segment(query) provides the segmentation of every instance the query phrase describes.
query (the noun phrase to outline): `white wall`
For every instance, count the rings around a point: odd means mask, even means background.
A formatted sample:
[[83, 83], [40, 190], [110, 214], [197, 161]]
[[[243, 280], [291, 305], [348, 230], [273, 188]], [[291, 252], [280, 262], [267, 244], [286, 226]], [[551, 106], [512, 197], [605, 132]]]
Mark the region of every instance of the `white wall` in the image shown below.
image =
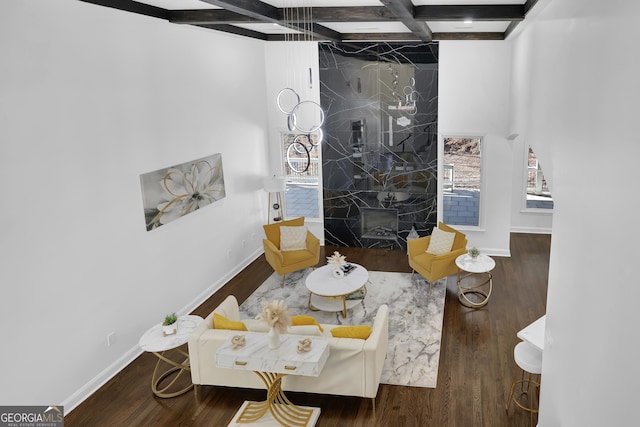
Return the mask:
[[514, 97], [528, 101], [518, 103], [513, 123], [532, 144], [551, 186], [555, 204], [553, 221], [547, 311], [547, 328], [543, 362], [541, 408], [539, 423], [540, 427], [573, 426], [634, 425], [637, 421], [637, 380], [640, 376], [640, 347], [637, 343], [639, 315], [637, 307], [640, 294], [635, 266], [638, 258], [640, 235], [637, 226], [637, 173], [640, 148], [637, 125], [640, 65], [634, 44], [640, 37], [640, 3], [631, 1], [565, 0], [539, 2], [537, 15], [527, 17], [526, 24], [517, 36], [514, 48], [519, 53], [514, 72], [522, 78], [523, 85], [514, 85]]
[[439, 72], [439, 136], [483, 136], [482, 154], [483, 158], [482, 173], [484, 182], [481, 191], [481, 201], [482, 217], [480, 227], [476, 228], [457, 227], [466, 233], [470, 246], [476, 246], [485, 252], [496, 255], [509, 255], [509, 238], [511, 219], [513, 159], [512, 147], [506, 139], [509, 121], [509, 93], [511, 74], [511, 43], [507, 41], [441, 41], [440, 45]]
[[[266, 202], [261, 180], [268, 172], [264, 43], [96, 6], [72, 0], [5, 0], [0, 18], [0, 188], [3, 203], [0, 212], [0, 310], [9, 328], [3, 332], [0, 365], [5, 367], [0, 394], [1, 404], [64, 404], [68, 410], [139, 353], [137, 342], [142, 333], [172, 311], [186, 313], [260, 253]], [[139, 174], [216, 153], [222, 153], [227, 198], [151, 232], [145, 231]], [[116, 331], [115, 343], [107, 348], [106, 335]]]
[[[511, 89], [509, 107], [509, 135], [518, 135], [512, 142], [514, 172], [513, 176], [511, 230], [519, 232], [540, 233], [550, 232], [552, 225], [553, 213], [534, 212], [523, 209], [523, 194], [525, 190], [526, 163], [525, 158], [529, 146], [531, 146], [539, 160], [541, 150], [543, 159], [540, 163], [552, 195], [554, 195], [553, 180], [552, 174], [553, 160], [550, 156], [544, 154], [545, 148], [540, 146], [543, 141], [531, 138], [528, 119], [522, 112], [528, 109], [533, 99], [537, 99], [537, 93], [532, 93], [529, 89], [531, 82], [536, 76], [531, 75], [532, 63], [533, 59], [527, 50], [514, 45], [512, 55], [512, 68]], [[530, 21], [534, 19], [533, 15], [543, 9], [546, 0], [538, 2], [525, 21], [518, 26], [517, 30], [527, 27]], [[510, 40], [516, 39], [515, 35], [511, 35]]]

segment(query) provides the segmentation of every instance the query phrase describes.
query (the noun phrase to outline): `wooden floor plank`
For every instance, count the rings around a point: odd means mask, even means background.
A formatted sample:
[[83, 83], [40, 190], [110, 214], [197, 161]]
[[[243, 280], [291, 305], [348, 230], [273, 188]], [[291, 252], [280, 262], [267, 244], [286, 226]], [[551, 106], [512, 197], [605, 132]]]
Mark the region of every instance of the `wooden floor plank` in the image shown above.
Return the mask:
[[[529, 425], [529, 415], [513, 406], [507, 415], [504, 405], [514, 370], [513, 349], [517, 341], [516, 332], [545, 313], [546, 302], [550, 236], [537, 234], [511, 234], [511, 257], [495, 257], [496, 267], [493, 272], [494, 286], [490, 302], [484, 307], [475, 311], [459, 304], [456, 286], [449, 285], [446, 295], [443, 331], [437, 387], [433, 389], [381, 385], [376, 400], [376, 415], [374, 419], [370, 398], [366, 399], [298, 393], [288, 393], [289, 398], [296, 404], [320, 407], [322, 411], [317, 427], [369, 426], [474, 426], [509, 427]], [[65, 426], [224, 426], [229, 422], [244, 400], [260, 400], [265, 398], [265, 391], [220, 387], [199, 387], [197, 399], [193, 391], [172, 399], [161, 399], [154, 396], [150, 388], [151, 377], [157, 358], [145, 352], [65, 417]], [[262, 255], [192, 313], [205, 317], [229, 294], [234, 294], [241, 303], [273, 272]], [[376, 271], [410, 272], [405, 251], [399, 250], [325, 247], [322, 252], [319, 266], [325, 264], [325, 257], [337, 249], [350, 261]]]

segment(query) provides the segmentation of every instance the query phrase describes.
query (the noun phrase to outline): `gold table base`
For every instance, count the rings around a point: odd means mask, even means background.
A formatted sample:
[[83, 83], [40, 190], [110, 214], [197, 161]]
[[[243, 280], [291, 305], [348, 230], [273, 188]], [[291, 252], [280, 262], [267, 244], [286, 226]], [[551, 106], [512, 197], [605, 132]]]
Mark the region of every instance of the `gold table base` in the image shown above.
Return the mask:
[[364, 289], [364, 293], [363, 298], [365, 298], [367, 294], [366, 284], [360, 288], [347, 294], [342, 295], [330, 296], [317, 295], [312, 292], [309, 293], [308, 304], [308, 309], [315, 312], [323, 310], [317, 308], [313, 306], [311, 300], [313, 295], [323, 298], [330, 299], [342, 299], [343, 310], [341, 310], [343, 318], [347, 318], [347, 305], [346, 307], [347, 296]]
[[250, 401], [236, 420], [237, 423], [252, 423], [257, 421], [265, 415], [269, 411], [275, 420], [283, 426], [299, 427], [303, 427], [307, 426], [314, 412], [313, 408], [306, 408], [300, 407], [294, 404], [285, 396], [281, 386], [282, 378], [287, 374], [264, 372], [255, 372], [263, 382], [267, 388], [267, 400], [260, 402]]
[[[156, 352], [153, 352], [158, 358], [152, 377], [151, 386], [153, 393], [160, 398], [171, 398], [185, 393], [194, 387], [189, 378], [189, 385], [182, 389], [174, 391], [168, 391], [176, 382], [180, 377], [183, 372], [190, 372], [189, 354], [179, 349], [175, 350], [187, 358], [181, 363], [172, 360], [164, 356], [165, 352], [160, 353]], [[171, 367], [166, 371], [159, 375], [159, 368], [162, 362], [168, 363]], [[160, 384], [167, 378], [176, 372], [175, 377], [165, 386], [160, 389]]]
[[[492, 291], [492, 276], [491, 272], [479, 273], [471, 273], [471, 272], [461, 275], [460, 269], [458, 269], [457, 278], [457, 284], [459, 292], [458, 299], [464, 306], [472, 308], [480, 308], [487, 304]], [[471, 286], [464, 286], [462, 283], [463, 280], [473, 275], [479, 275], [481, 274], [486, 274], [487, 278], [484, 282]], [[479, 301], [477, 302], [470, 299], [471, 294], [479, 296]], [[488, 290], [482, 289], [488, 285]]]

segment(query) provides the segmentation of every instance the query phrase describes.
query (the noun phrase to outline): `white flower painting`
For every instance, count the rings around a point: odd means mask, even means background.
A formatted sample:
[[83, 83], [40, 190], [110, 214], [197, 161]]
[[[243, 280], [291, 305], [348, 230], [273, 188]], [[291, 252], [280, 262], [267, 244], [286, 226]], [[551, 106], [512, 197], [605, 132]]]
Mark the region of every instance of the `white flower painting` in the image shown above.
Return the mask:
[[146, 227], [148, 231], [157, 228], [185, 215], [210, 204], [225, 197], [225, 190], [221, 154], [214, 155], [193, 161], [147, 173], [140, 176]]

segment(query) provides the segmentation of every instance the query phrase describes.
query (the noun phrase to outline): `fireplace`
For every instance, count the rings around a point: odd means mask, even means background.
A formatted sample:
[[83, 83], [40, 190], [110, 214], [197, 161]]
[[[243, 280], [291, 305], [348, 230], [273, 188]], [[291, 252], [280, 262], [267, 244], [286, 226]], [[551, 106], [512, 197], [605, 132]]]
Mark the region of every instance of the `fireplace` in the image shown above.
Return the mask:
[[361, 238], [366, 239], [397, 241], [398, 231], [398, 209], [393, 209], [361, 208]]

